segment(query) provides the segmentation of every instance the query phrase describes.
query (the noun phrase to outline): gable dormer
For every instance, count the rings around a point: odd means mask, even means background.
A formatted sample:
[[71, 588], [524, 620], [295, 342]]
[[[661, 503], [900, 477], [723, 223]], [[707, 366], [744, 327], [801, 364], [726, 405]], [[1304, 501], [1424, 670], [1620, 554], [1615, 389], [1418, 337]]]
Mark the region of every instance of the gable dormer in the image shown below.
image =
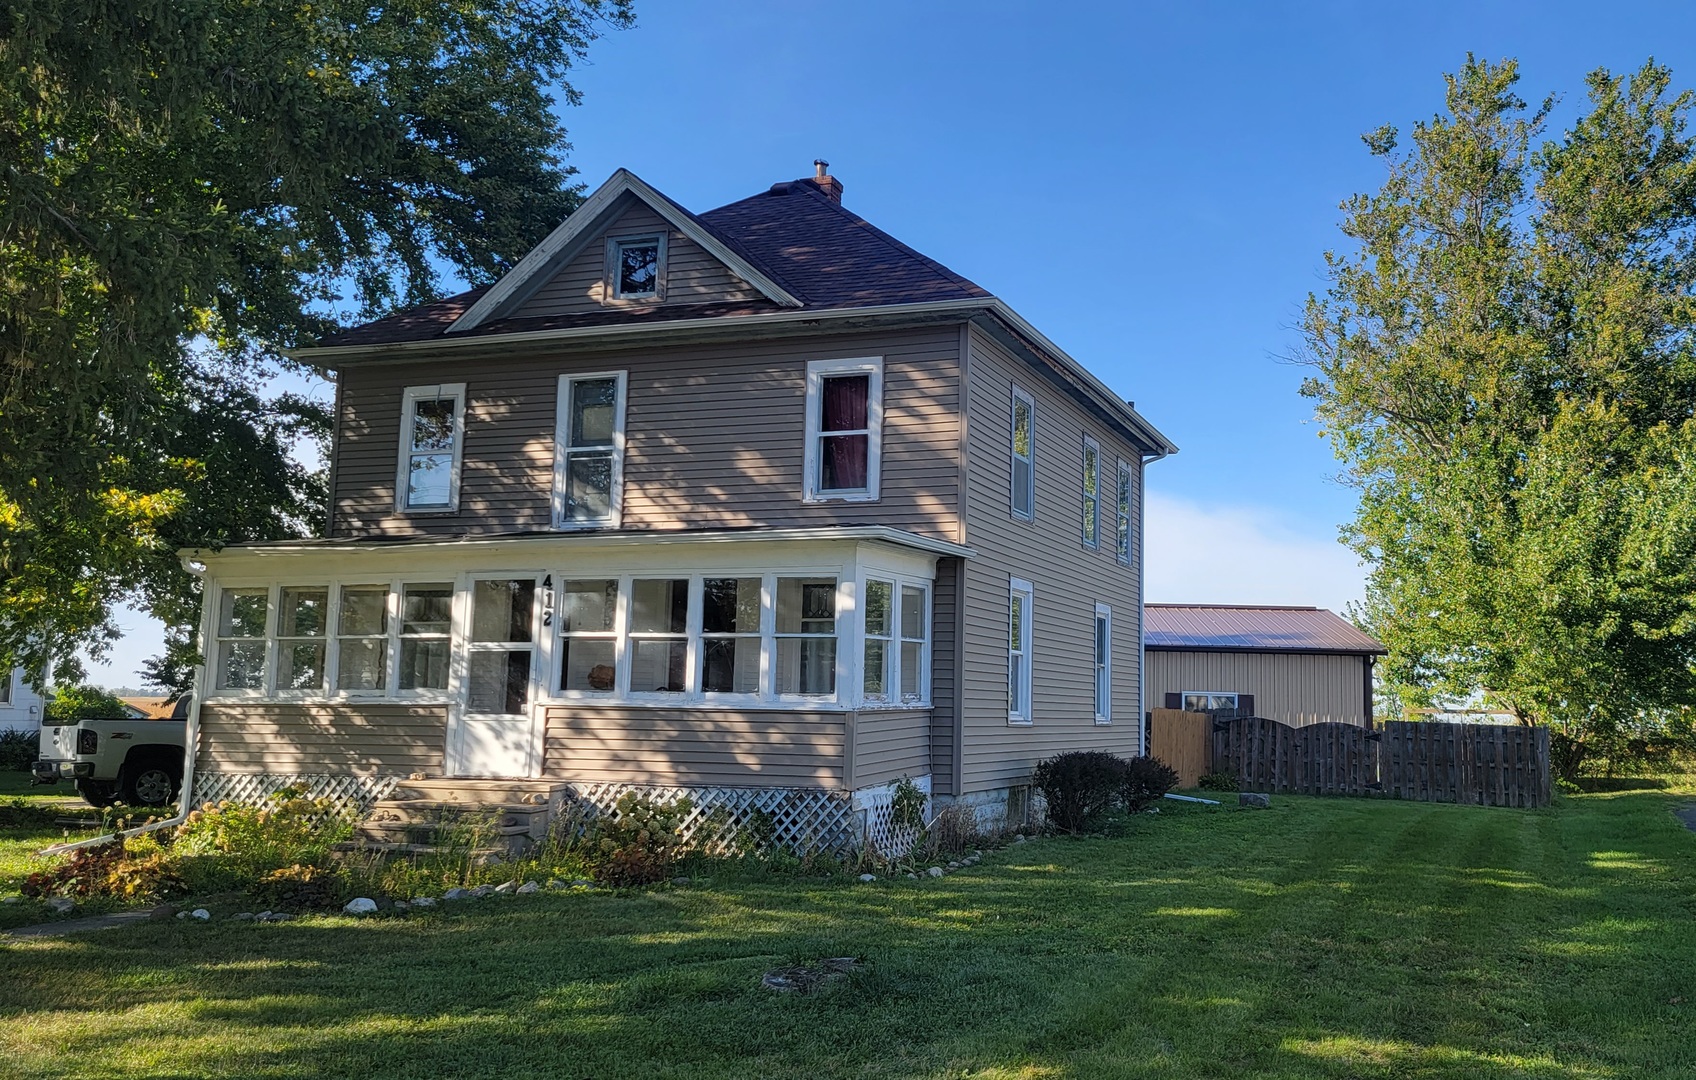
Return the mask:
[[523, 319], [715, 304], [765, 302], [788, 308], [802, 304], [706, 225], [628, 171], [621, 169], [455, 322], [448, 332], [464, 332], [495, 319]]

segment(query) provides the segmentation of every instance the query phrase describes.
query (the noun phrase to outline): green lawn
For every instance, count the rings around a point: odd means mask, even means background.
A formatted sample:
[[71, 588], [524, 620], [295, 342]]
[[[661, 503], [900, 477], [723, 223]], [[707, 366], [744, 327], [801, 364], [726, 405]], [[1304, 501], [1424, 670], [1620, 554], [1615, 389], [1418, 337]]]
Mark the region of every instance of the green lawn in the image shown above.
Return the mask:
[[[1668, 812], [1692, 796], [1640, 791], [1568, 798], [1552, 811], [1514, 811], [1378, 801], [1279, 798], [1270, 812], [1180, 810], [1138, 818], [1116, 839], [1038, 841], [991, 853], [983, 865], [934, 882], [728, 881], [634, 895], [578, 894], [469, 902], [403, 919], [321, 918], [277, 925], [152, 923], [68, 939], [0, 945], [0, 1052], [15, 1077], [752, 1077], [1676, 1077], [1696, 1075], [1696, 838]], [[775, 966], [850, 953], [869, 963], [847, 982], [810, 997], [779, 996], [759, 988], [760, 973]]]

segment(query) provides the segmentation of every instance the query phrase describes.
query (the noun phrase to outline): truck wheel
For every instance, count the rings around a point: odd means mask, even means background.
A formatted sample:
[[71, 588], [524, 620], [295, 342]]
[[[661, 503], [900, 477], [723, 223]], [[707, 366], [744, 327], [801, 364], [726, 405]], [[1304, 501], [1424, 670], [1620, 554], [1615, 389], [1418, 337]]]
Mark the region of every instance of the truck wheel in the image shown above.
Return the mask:
[[178, 779], [168, 766], [153, 762], [143, 762], [136, 765], [127, 766], [121, 779], [123, 800], [131, 806], [159, 807], [170, 803], [177, 793]]
[[113, 804], [117, 798], [116, 786], [108, 782], [90, 779], [77, 779], [74, 784], [79, 795], [93, 807], [103, 809]]

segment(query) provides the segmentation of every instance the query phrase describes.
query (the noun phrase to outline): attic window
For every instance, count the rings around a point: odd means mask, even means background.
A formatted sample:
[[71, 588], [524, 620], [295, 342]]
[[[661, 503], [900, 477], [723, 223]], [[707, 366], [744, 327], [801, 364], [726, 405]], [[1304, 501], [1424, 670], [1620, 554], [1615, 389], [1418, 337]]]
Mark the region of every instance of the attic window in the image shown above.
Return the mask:
[[663, 236], [624, 237], [609, 240], [607, 256], [611, 296], [619, 300], [661, 299], [666, 247]]

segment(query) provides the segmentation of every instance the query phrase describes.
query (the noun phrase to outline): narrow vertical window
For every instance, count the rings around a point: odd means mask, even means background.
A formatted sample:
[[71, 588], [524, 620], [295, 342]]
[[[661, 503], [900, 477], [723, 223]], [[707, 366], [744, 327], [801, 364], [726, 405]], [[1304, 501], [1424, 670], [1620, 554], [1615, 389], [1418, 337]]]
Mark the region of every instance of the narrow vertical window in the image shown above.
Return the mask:
[[388, 654], [388, 605], [389, 591], [386, 586], [343, 586], [340, 591], [337, 625], [337, 652], [336, 685], [338, 690], [360, 692], [384, 691], [387, 685]]
[[218, 689], [245, 690], [263, 690], [269, 593], [267, 589], [226, 589], [221, 594], [217, 629], [218, 655], [216, 684]]
[[866, 501], [878, 499], [880, 486], [882, 408], [881, 404], [882, 358], [818, 361], [808, 364], [804, 499], [811, 501], [831, 499]]
[[1010, 583], [1008, 682], [1008, 716], [1011, 723], [1030, 723], [1032, 718], [1032, 647], [1031, 636], [1033, 589], [1029, 582], [1013, 578]]
[[833, 578], [778, 578], [775, 602], [776, 627], [776, 694], [783, 696], [831, 697], [835, 695], [837, 581]]
[[1034, 399], [1015, 386], [1012, 392], [1011, 423], [1011, 509], [1014, 516], [1027, 521], [1034, 520], [1035, 494], [1034, 451], [1034, 426], [1035, 420]]
[[1131, 466], [1121, 459], [1117, 463], [1116, 502], [1117, 519], [1116, 540], [1116, 561], [1121, 565], [1129, 567], [1131, 563], [1132, 540], [1131, 533], [1131, 485], [1132, 481]]
[[561, 691], [600, 694], [612, 693], [616, 688], [616, 615], [619, 587], [615, 579], [567, 580], [562, 583], [560, 607], [561, 659], [559, 687]]
[[1107, 605], [1097, 604], [1095, 608], [1094, 623], [1094, 712], [1096, 724], [1108, 724], [1112, 722], [1111, 689], [1111, 612]]
[[630, 618], [631, 676], [630, 689], [633, 694], [682, 694], [687, 688], [688, 604], [689, 580], [684, 579], [638, 579], [633, 582]]
[[920, 703], [928, 697], [928, 591], [920, 586], [904, 585], [901, 590], [900, 615], [900, 634], [901, 640], [899, 664], [901, 701], [905, 704]]
[[1100, 549], [1100, 450], [1095, 440], [1085, 436], [1083, 441], [1082, 460], [1082, 511], [1081, 538], [1084, 546], [1093, 549]]
[[760, 689], [761, 619], [761, 578], [712, 578], [703, 579], [702, 620], [702, 689], [705, 693], [757, 695]]
[[890, 699], [891, 648], [894, 629], [894, 587], [892, 582], [880, 580], [868, 580], [866, 584], [865, 625], [863, 656], [863, 699], [869, 703], [887, 703]]
[[471, 590], [471, 626], [467, 644], [465, 706], [466, 713], [489, 715], [522, 715], [528, 707], [535, 654], [534, 629], [537, 587], [534, 578], [475, 580]]
[[448, 512], [458, 509], [459, 479], [463, 447], [463, 422], [465, 390], [463, 383], [409, 388], [404, 392], [401, 428], [401, 453], [397, 484], [397, 509], [401, 511], [433, 511]]
[[403, 585], [400, 606], [398, 688], [403, 691], [446, 690], [448, 683], [453, 597], [453, 585], [446, 583]]
[[285, 587], [280, 590], [280, 608], [277, 638], [277, 690], [282, 691], [320, 691], [324, 689], [329, 590], [325, 587]]
[[554, 495], [555, 525], [561, 528], [617, 527], [621, 511], [626, 376], [624, 372], [559, 377], [559, 386]]

